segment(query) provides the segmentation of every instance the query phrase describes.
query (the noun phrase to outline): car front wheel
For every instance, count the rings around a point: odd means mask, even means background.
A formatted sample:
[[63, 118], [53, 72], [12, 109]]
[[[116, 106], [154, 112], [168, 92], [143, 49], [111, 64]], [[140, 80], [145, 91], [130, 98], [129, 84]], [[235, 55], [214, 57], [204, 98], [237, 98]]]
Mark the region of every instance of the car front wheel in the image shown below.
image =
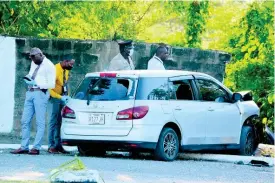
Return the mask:
[[176, 133], [173, 129], [169, 128], [164, 128], [161, 133], [159, 139], [157, 146], [155, 150], [155, 155], [156, 159], [164, 161], [173, 161], [177, 157], [179, 150], [179, 142], [178, 137]]
[[252, 128], [253, 127], [247, 126], [243, 126], [241, 134], [240, 143], [240, 150], [239, 148], [240, 155], [249, 156], [250, 156], [254, 153], [255, 147], [255, 143], [254, 132]]

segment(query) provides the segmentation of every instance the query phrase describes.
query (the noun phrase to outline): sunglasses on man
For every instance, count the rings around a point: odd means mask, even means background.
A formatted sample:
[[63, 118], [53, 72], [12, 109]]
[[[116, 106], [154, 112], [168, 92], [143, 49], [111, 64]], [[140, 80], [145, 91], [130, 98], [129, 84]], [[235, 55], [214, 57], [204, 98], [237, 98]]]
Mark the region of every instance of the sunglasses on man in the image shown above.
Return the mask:
[[37, 55], [40, 54], [38, 53], [39, 54], [29, 55], [29, 58], [33, 58]]

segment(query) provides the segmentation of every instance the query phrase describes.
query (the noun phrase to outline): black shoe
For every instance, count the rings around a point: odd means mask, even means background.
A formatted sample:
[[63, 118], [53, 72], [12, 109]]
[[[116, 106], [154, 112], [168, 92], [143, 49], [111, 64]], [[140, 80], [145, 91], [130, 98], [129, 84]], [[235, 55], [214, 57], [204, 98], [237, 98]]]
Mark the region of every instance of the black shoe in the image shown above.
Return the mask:
[[57, 147], [58, 152], [62, 153], [63, 154], [69, 154], [69, 152], [65, 150], [61, 145], [58, 149]]
[[39, 155], [40, 153], [40, 151], [36, 149], [32, 148], [34, 149], [32, 149], [27, 153], [30, 155]]
[[54, 154], [58, 154], [59, 152], [57, 149], [53, 148], [49, 148], [48, 151], [49, 153]]
[[15, 150], [14, 150], [9, 153], [16, 154], [28, 154], [29, 152], [29, 150], [25, 150], [20, 148]]

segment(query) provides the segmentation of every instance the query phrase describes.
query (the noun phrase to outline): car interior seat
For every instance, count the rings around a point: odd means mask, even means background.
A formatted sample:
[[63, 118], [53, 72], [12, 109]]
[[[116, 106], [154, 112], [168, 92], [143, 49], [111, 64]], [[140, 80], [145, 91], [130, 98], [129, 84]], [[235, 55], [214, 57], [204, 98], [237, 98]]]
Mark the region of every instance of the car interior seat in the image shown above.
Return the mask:
[[178, 88], [176, 92], [177, 99], [180, 100], [193, 100], [193, 97], [192, 92], [190, 86], [185, 84], [181, 84]]

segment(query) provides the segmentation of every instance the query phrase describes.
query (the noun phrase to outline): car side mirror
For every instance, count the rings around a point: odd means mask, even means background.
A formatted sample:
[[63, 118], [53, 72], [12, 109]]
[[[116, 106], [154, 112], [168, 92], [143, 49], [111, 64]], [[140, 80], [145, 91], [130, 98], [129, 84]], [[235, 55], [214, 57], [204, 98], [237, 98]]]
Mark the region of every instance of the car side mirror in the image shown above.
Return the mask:
[[236, 102], [242, 99], [242, 95], [239, 93], [234, 93], [232, 97], [232, 99], [235, 103]]

